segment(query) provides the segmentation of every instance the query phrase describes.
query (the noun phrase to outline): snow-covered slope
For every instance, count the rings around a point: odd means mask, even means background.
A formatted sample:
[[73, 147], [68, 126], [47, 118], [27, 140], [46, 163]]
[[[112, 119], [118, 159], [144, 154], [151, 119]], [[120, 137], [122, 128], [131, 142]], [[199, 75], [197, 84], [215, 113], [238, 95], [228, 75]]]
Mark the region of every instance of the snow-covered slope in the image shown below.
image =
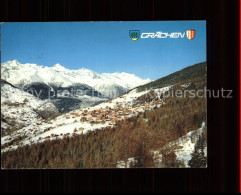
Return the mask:
[[[56, 64], [52, 67], [40, 66], [36, 64], [22, 64], [16, 60], [15, 60], [2, 63], [1, 72], [1, 78], [15, 85], [20, 86], [24, 86], [31, 83], [36, 82], [42, 82], [48, 85], [53, 85], [57, 86], [66, 87], [78, 83], [86, 84], [92, 87], [103, 94], [111, 98], [118, 96], [126, 90], [129, 90], [137, 86], [145, 84], [151, 81], [148, 79], [142, 79], [138, 77], [133, 74], [123, 73], [104, 73], [100, 74], [90, 70], [82, 68], [78, 70], [70, 70], [65, 68], [59, 64]], [[110, 94], [117, 94], [115, 96]]]
[[[168, 144], [165, 148], [170, 148], [175, 146], [179, 146], [178, 147], [177, 149], [174, 149], [175, 155], [176, 153], [177, 160], [183, 161], [185, 165], [185, 167], [189, 167], [188, 165], [189, 159], [190, 161], [192, 157], [191, 155], [193, 152], [195, 148], [195, 144], [196, 144], [199, 138], [203, 133], [206, 127], [206, 125], [204, 121], [201, 125], [201, 126], [199, 129], [190, 131], [190, 132], [183, 136], [179, 138], [179, 139]], [[207, 145], [204, 149], [205, 155], [207, 158]], [[160, 156], [159, 163], [161, 163], [161, 154]], [[156, 151], [156, 154], [160, 153]]]
[[39, 121], [45, 116], [47, 117], [52, 115], [59, 114], [57, 109], [51, 102], [41, 100], [28, 93], [27, 93], [5, 81], [1, 80], [1, 127], [2, 133], [5, 133], [5, 130], [10, 130], [13, 128], [15, 129], [22, 128], [31, 124], [34, 124]]
[[[200, 128], [196, 130], [191, 131], [185, 135], [179, 138], [179, 139], [172, 142], [171, 142], [162, 148], [166, 149], [177, 146], [175, 147], [178, 148], [173, 150], [176, 155], [177, 160], [182, 161], [187, 169], [189, 167], [188, 163], [191, 158], [192, 158], [192, 154], [195, 148], [195, 144], [196, 144], [199, 138], [203, 133], [206, 127], [205, 122], [203, 122]], [[131, 164], [135, 164], [137, 161], [135, 157], [131, 157], [124, 161], [119, 161], [117, 164], [117, 168], [130, 168]], [[152, 151], [155, 165], [155, 167], [162, 167], [162, 154], [160, 154], [160, 151]], [[207, 156], [207, 146], [205, 146], [204, 150], [204, 154], [206, 158]]]
[[[9, 136], [4, 136], [0, 139], [3, 146], [7, 143], [13, 143], [8, 146], [3, 147], [1, 151], [3, 152], [14, 149], [20, 146], [36, 143], [45, 142], [56, 139], [61, 139], [65, 137], [74, 136], [80, 134], [86, 134], [86, 133], [107, 127], [114, 127], [118, 122], [133, 116], [137, 116], [147, 110], [159, 108], [166, 103], [160, 98], [162, 94], [174, 88], [173, 85], [164, 87], [153, 90], [149, 90], [138, 92], [137, 88], [130, 91], [130, 92], [112, 100], [107, 101], [92, 107], [80, 109], [63, 114], [49, 121], [37, 121], [26, 126], [21, 129], [16, 131]], [[185, 167], [188, 167], [188, 162], [191, 158], [191, 155], [194, 150], [194, 146], [200, 136], [205, 131], [206, 125], [204, 121], [199, 129], [191, 131], [177, 140], [171, 142], [162, 149], [173, 148], [178, 160], [182, 161], [185, 165]], [[155, 164], [156, 167], [162, 167], [162, 159], [161, 150], [153, 151]], [[150, 102], [139, 103], [138, 98], [153, 92], [157, 98]], [[136, 162], [135, 157], [131, 157], [127, 160], [127, 164], [123, 161], [118, 162], [117, 168], [121, 168], [130, 167], [130, 164]], [[23, 139], [16, 141], [17, 138], [25, 136]], [[205, 147], [205, 156], [207, 156], [207, 147]], [[5, 123], [1, 125], [7, 128], [7, 124]]]
[[[63, 138], [67, 136], [73, 136], [79, 134], [84, 134], [90, 131], [94, 131], [97, 129], [101, 129], [107, 127], [114, 127], [118, 122], [134, 116], [138, 115], [146, 110], [150, 110], [156, 108], [154, 107], [160, 108], [164, 103], [161, 99], [148, 102], [141, 104], [136, 104], [136, 101], [138, 101], [138, 97], [142, 96], [150, 92], [150, 90], [139, 92], [135, 89], [128, 93], [112, 100], [107, 101], [97, 105], [83, 109], [79, 109], [61, 115], [50, 121], [40, 121], [37, 123], [33, 123], [11, 134], [11, 136], [2, 136], [1, 141], [2, 145], [10, 142], [14, 140], [18, 137], [24, 135], [28, 135], [20, 141], [19, 139], [17, 144], [22, 145], [41, 142], [48, 141], [58, 138]], [[154, 91], [158, 97], [160, 93], [164, 93], [172, 88], [172, 86], [168, 86]], [[16, 149], [19, 145], [10, 145], [10, 149], [6, 147], [2, 148], [2, 152], [11, 149]]]

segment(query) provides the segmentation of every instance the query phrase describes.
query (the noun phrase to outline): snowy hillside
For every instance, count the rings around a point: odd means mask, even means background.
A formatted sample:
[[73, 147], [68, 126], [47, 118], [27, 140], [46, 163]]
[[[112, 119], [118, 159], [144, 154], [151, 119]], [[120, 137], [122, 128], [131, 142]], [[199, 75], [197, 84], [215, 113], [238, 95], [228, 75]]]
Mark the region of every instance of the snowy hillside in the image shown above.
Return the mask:
[[[207, 167], [204, 160], [207, 156], [206, 132], [206, 98], [192, 98], [188, 96], [178, 97], [174, 95], [178, 90], [183, 92], [202, 88], [206, 86], [206, 75], [186, 80], [181, 79], [174, 83], [166, 84], [153, 82], [154, 88], [144, 88], [140, 91], [138, 87], [124, 93], [126, 89], [139, 82], [133, 74], [130, 78], [128, 73], [99, 74], [86, 69], [74, 70], [68, 70], [58, 64], [51, 68], [34, 65], [30, 65], [33, 74], [26, 73], [26, 78], [18, 78], [17, 73], [25, 67], [16, 61], [1, 72], [6, 78], [19, 80], [18, 85], [37, 92], [46, 89], [54, 93], [58, 90], [62, 90], [56, 98], [52, 98], [49, 103], [46, 99], [46, 93], [42, 93], [41, 100], [4, 81], [1, 84], [1, 120], [2, 135], [1, 140], [1, 151], [6, 167], [21, 167], [25, 161], [24, 167], [28, 167], [30, 160], [33, 167], [55, 168], [57, 162], [59, 167], [83, 167], [87, 168], [114, 167], [120, 168], [131, 167], [157, 167], [162, 168], [185, 167]], [[89, 84], [77, 83], [77, 71], [85, 77]], [[67, 91], [71, 89], [90, 92], [83, 94], [74, 93], [70, 96], [65, 97]], [[99, 96], [99, 91], [114, 97], [110, 92], [123, 94], [111, 99], [104, 96]], [[35, 151], [41, 162], [30, 159], [25, 157], [26, 152], [31, 154], [31, 158], [35, 159]], [[20, 155], [22, 159], [11, 160], [15, 153]], [[198, 157], [202, 158], [200, 166], [196, 164]], [[60, 108], [64, 110], [62, 114], [55, 115]], [[95, 87], [96, 91], [92, 91], [90, 83]], [[64, 148], [65, 155], [58, 153]], [[51, 73], [57, 77], [51, 79]], [[40, 81], [46, 77], [46, 83]], [[10, 71], [12, 76], [7, 77]], [[107, 82], [108, 78], [112, 82]], [[44, 117], [47, 113], [49, 117]], [[118, 84], [119, 79], [122, 83]], [[47, 158], [48, 161], [42, 160]], [[32, 79], [30, 75], [34, 75]]]
[[[50, 121], [40, 121], [36, 123], [31, 123], [30, 125], [23, 128], [11, 134], [11, 136], [4, 136], [0, 139], [2, 144], [8, 143], [14, 140], [20, 136], [27, 135], [24, 139], [11, 146], [7, 148], [3, 148], [2, 152], [11, 149], [16, 149], [20, 145], [24, 145], [28, 144], [41, 142], [48, 141], [58, 138], [63, 138], [67, 136], [74, 136], [78, 134], [84, 134], [90, 131], [107, 127], [114, 127], [116, 123], [125, 119], [135, 116], [139, 115], [139, 113], [156, 108], [160, 108], [164, 103], [161, 99], [141, 104], [136, 104], [137, 98], [146, 94], [150, 92], [150, 90], [139, 92], [134, 89], [128, 93], [115, 99], [99, 104], [93, 107], [85, 108], [84, 110], [80, 109], [61, 115]], [[160, 94], [170, 90], [173, 86], [167, 86], [167, 87], [155, 90], [156, 96], [160, 98]]]
[[[185, 135], [179, 138], [178, 140], [171, 142], [162, 149], [164, 149], [173, 148], [171, 147], [176, 147], [178, 148], [173, 150], [176, 155], [177, 159], [178, 160], [183, 162], [186, 168], [188, 168], [189, 167], [188, 162], [190, 161], [192, 157], [192, 153], [194, 152], [195, 146], [199, 138], [203, 133], [205, 129], [205, 122], [203, 122], [200, 128], [196, 130], [191, 131]], [[119, 161], [117, 164], [117, 168], [129, 168], [134, 164], [138, 161], [134, 158], [136, 157], [131, 157], [124, 161]], [[154, 156], [154, 160], [155, 166], [159, 168], [162, 167], [162, 154], [160, 154], [160, 151], [152, 151]], [[204, 149], [205, 155], [207, 158], [207, 145]]]
[[37, 122], [43, 119], [44, 116], [47, 117], [58, 114], [58, 110], [52, 103], [38, 99], [32, 95], [27, 93], [5, 81], [1, 80], [1, 125], [2, 135], [6, 133], [7, 130], [22, 128], [29, 125]]
[[[203, 133], [205, 129], [206, 125], [204, 121], [201, 125], [201, 126], [199, 129], [190, 131], [190, 132], [185, 135], [181, 137], [177, 140], [170, 143], [164, 147], [165, 149], [170, 148], [177, 146], [178, 146], [176, 150], [175, 148], [174, 151], [177, 157], [177, 160], [183, 161], [185, 165], [185, 167], [189, 167], [188, 165], [188, 161], [191, 160], [192, 156], [190, 155], [194, 152], [195, 146], [199, 138]], [[154, 151], [158, 161], [157, 164], [161, 164], [162, 160], [162, 155], [158, 152], [160, 151]], [[207, 155], [207, 145], [204, 149], [205, 155], [206, 157]]]
[[123, 93], [124, 91], [129, 90], [137, 86], [145, 84], [151, 81], [148, 79], [142, 79], [138, 77], [133, 74], [123, 73], [104, 73], [100, 74], [90, 70], [82, 68], [78, 70], [70, 70], [65, 68], [59, 64], [55, 64], [54, 66], [50, 67], [40, 66], [36, 64], [21, 64], [16, 60], [15, 60], [2, 63], [1, 72], [1, 78], [15, 85], [23, 87], [34, 82], [42, 82], [48, 85], [53, 85], [57, 86], [66, 87], [73, 85], [77, 83], [82, 84], [86, 84], [92, 87], [103, 94], [111, 98], [116, 97]]

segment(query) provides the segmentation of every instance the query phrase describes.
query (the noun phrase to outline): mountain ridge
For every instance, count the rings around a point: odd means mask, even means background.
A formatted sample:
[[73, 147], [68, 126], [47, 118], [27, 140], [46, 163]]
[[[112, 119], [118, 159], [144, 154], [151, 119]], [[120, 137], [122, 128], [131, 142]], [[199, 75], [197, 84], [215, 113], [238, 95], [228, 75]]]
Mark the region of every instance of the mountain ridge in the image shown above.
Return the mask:
[[189, 79], [196, 78], [207, 74], [207, 64], [206, 62], [202, 62], [184, 68], [180, 70], [166, 76], [162, 77], [158, 79], [143, 85], [136, 87], [137, 90], [140, 91], [146, 90], [152, 88], [154, 89], [157, 88], [163, 87], [167, 85], [171, 85], [176, 83], [186, 81]]
[[[118, 91], [118, 87], [121, 89], [120, 93], [117, 93], [117, 96], [121, 94], [123, 90], [129, 90], [140, 85], [150, 82], [150, 79], [142, 79], [136, 75], [122, 72], [123, 73], [98, 73], [88, 69], [83, 68], [76, 70], [70, 70], [64, 67], [58, 63], [52, 66], [53, 67], [42, 66], [35, 64], [25, 63], [27, 64], [22, 64], [16, 60], [15, 60], [2, 63], [1, 74], [2, 78], [12, 84], [19, 86], [24, 86], [34, 82], [42, 82], [48, 85], [52, 84], [63, 87], [67, 87], [72, 85], [75, 83], [86, 84], [107, 96], [108, 93], [105, 92], [109, 89], [103, 89], [104, 84], [110, 86], [110, 90], [114, 90]], [[113, 99], [113, 96], [109, 97]]]

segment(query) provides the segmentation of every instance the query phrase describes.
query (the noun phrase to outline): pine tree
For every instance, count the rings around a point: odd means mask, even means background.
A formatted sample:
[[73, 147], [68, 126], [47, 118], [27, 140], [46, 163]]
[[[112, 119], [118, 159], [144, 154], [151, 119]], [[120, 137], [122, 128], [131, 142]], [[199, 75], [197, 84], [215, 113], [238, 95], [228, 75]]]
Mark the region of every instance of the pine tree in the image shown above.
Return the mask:
[[192, 158], [191, 159], [188, 163], [188, 165], [192, 168], [205, 168], [207, 165], [207, 157], [205, 157], [204, 153], [204, 149], [205, 143], [204, 136], [199, 136], [199, 138], [195, 145], [195, 148], [192, 154]]
[[166, 151], [163, 151], [162, 154], [162, 160], [161, 167], [164, 168], [178, 168], [185, 167], [184, 163], [182, 161], [178, 160], [176, 155], [174, 151], [170, 152]]

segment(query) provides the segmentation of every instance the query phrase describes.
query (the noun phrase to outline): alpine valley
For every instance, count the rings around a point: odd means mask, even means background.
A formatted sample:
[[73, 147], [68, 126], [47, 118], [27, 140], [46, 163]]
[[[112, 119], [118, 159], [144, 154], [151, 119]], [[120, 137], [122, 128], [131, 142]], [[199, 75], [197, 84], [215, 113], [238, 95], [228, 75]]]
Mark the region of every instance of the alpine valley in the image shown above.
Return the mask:
[[65, 112], [80, 108], [84, 108], [92, 105], [97, 104], [116, 97], [137, 86], [150, 82], [150, 79], [142, 79], [132, 74], [124, 73], [104, 73], [100, 74], [84, 68], [77, 70], [69, 70], [58, 64], [56, 64], [52, 67], [40, 66], [36, 64], [22, 64], [16, 60], [12, 60], [2, 64], [1, 69], [1, 78], [15, 86], [20, 88], [43, 100], [48, 99], [55, 105], [60, 112]]
[[[203, 89], [207, 84], [207, 66], [206, 62], [193, 65], [162, 78], [152, 81], [148, 79], [142, 79], [132, 74], [124, 73], [104, 73], [100, 74], [87, 69], [69, 70], [58, 64], [51, 67], [39, 66], [35, 64], [22, 64], [15, 60], [2, 64], [1, 71], [1, 156], [3, 168], [111, 168], [152, 167], [167, 168], [180, 167], [207, 167], [207, 161], [207, 105], [206, 98], [168, 96], [169, 92], [184, 91], [192, 91]], [[71, 95], [70, 90], [74, 91]]]

